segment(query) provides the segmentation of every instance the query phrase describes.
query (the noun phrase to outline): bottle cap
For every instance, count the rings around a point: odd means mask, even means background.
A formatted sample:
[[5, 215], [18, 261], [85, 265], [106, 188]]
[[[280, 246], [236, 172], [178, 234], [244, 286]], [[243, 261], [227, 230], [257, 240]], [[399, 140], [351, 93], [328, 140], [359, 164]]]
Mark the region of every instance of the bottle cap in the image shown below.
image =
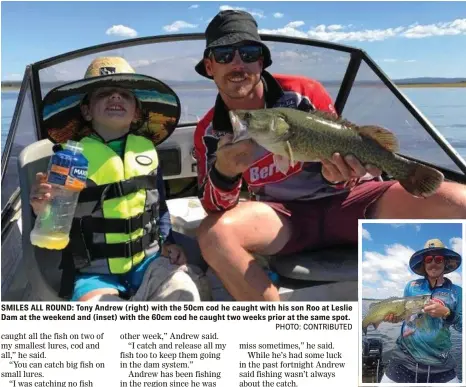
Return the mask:
[[72, 151], [74, 153], [80, 153], [83, 151], [83, 147], [79, 142], [68, 140], [66, 144], [65, 148]]

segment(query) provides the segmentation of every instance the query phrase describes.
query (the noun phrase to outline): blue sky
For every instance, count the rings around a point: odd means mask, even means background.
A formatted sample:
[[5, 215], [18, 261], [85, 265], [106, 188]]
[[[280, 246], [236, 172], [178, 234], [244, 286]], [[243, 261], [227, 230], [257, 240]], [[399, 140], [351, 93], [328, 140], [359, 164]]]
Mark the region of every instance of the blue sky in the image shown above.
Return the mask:
[[[422, 249], [427, 240], [436, 238], [441, 240], [448, 247], [462, 255], [462, 223], [363, 223], [362, 230], [362, 291], [363, 297], [386, 298], [392, 296], [402, 296], [405, 285], [408, 281], [420, 277], [411, 271], [408, 265], [409, 259], [415, 251]], [[453, 282], [461, 286], [463, 264], [459, 270], [447, 275]]]
[[391, 78], [426, 76], [453, 77], [466, 77], [466, 7], [464, 2], [224, 2], [118, 2], [2, 2], [1, 8], [2, 56], [2, 79], [21, 79], [27, 64], [69, 51], [101, 43], [136, 37], [150, 36], [171, 33], [203, 32], [209, 20], [222, 8], [242, 8], [252, 12], [258, 21], [261, 32], [291, 35], [333, 41], [365, 49]]

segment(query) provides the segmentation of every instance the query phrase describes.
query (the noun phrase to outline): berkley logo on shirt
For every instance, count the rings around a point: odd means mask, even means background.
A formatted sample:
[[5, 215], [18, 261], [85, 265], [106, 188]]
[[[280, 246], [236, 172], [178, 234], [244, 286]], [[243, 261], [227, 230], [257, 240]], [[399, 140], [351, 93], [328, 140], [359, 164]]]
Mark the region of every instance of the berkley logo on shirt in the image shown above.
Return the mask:
[[274, 162], [272, 153], [270, 153], [265, 156], [254, 163], [244, 175], [243, 175], [249, 185], [254, 186], [261, 186], [267, 184], [280, 182], [301, 171], [304, 163], [299, 162], [292, 167], [290, 166], [286, 174], [280, 172]]

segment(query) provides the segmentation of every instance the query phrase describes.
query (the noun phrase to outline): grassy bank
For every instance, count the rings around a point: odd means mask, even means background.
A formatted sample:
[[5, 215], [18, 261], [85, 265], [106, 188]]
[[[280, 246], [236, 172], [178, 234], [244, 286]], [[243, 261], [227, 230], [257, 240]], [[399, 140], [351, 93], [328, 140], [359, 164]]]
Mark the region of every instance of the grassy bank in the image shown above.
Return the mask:
[[460, 82], [458, 83], [450, 83], [422, 84], [398, 84], [397, 87], [402, 88], [465, 88], [466, 86], [466, 82]]
[[2, 86], [1, 88], [1, 92], [4, 92], [15, 91], [19, 92], [20, 88], [21, 87], [9, 86]]

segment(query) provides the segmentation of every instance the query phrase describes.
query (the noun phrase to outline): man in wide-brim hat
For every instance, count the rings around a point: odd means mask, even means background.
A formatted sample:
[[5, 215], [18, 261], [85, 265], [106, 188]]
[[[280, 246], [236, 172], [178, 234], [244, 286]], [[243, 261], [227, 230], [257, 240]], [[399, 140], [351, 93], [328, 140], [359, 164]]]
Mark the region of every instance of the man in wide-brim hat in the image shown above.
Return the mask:
[[[429, 294], [432, 298], [423, 310], [424, 314], [416, 319], [415, 329], [408, 327], [406, 321], [402, 324], [401, 333], [397, 340], [397, 344], [381, 382], [404, 383], [459, 383], [455, 369], [456, 363], [450, 353], [452, 346], [449, 329], [451, 327], [462, 333], [462, 288], [443, 276], [458, 269], [461, 264], [461, 255], [445, 246], [440, 239], [431, 239], [426, 242], [423, 249], [415, 252], [410, 258], [409, 265], [413, 272], [424, 277], [409, 282], [405, 288], [404, 297], [424, 295]], [[386, 321], [395, 322], [392, 316], [388, 316]]]

